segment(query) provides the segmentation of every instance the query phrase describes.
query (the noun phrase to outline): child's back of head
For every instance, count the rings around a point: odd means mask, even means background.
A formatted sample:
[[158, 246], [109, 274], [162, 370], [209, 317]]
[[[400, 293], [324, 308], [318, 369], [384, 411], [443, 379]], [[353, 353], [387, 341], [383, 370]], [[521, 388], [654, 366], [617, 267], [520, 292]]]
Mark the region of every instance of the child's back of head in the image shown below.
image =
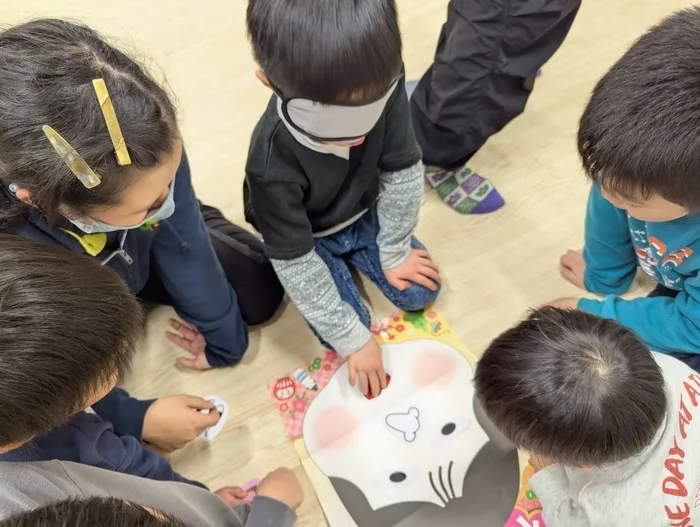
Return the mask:
[[320, 1], [304, 0], [279, 1], [275, 0], [251, 0], [248, 5], [247, 24], [255, 58], [273, 87], [286, 97], [301, 97], [322, 103], [331, 103], [346, 100], [357, 102], [372, 99], [381, 94], [398, 75], [401, 67], [401, 40], [395, 2], [391, 0], [324, 0]]
[[117, 378], [127, 371], [142, 329], [142, 310], [122, 279], [115, 272], [100, 266], [97, 261], [61, 248], [42, 245], [12, 236], [0, 235], [0, 452], [9, 450], [68, 421], [71, 415], [87, 407], [113, 386]]
[[665, 416], [667, 404], [662, 373], [650, 352], [632, 332], [616, 323], [584, 312], [542, 308], [492, 342], [477, 365], [475, 380], [477, 396], [489, 418], [519, 449], [571, 466], [601, 466], [635, 456], [651, 443], [661, 426]]
[[[578, 134], [578, 148], [588, 177], [610, 195], [622, 209], [627, 201], [637, 208], [654, 196], [683, 207], [692, 213], [700, 210], [700, 136], [698, 125], [700, 118], [700, 8], [694, 7], [679, 12], [652, 28], [635, 43], [598, 83], [581, 119]], [[662, 214], [654, 219], [665, 221]]]

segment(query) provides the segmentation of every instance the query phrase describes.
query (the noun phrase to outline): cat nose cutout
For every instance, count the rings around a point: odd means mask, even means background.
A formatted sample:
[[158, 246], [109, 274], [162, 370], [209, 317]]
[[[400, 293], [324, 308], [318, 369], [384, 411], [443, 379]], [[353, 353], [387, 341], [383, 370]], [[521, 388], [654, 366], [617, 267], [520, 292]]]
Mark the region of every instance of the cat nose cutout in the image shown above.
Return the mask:
[[411, 442], [415, 440], [416, 434], [420, 427], [419, 414], [420, 416], [419, 409], [412, 407], [405, 413], [395, 413], [387, 415], [385, 421], [388, 426], [402, 434], [405, 442]]

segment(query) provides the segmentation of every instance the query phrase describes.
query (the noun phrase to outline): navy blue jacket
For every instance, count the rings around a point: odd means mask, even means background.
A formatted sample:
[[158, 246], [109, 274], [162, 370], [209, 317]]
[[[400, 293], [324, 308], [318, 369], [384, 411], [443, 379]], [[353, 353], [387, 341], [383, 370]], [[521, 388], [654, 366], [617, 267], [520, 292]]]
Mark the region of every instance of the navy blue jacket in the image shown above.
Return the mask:
[[182, 482], [206, 488], [203, 484], [185, 478], [175, 472], [167, 459], [143, 446], [137, 438], [130, 436], [119, 436], [115, 434], [110, 423], [106, 422], [96, 415], [83, 411], [73, 416], [68, 423], [53, 430], [47, 434], [36, 438], [19, 448], [4, 454], [0, 454], [0, 462], [27, 462], [56, 460], [69, 461], [155, 480]]
[[[156, 273], [173, 299], [173, 305], [178, 315], [198, 328], [207, 341], [206, 355], [211, 366], [233, 365], [240, 360], [248, 347], [248, 331], [239, 308], [235, 293], [228, 281], [215, 253], [193, 189], [188, 161], [184, 153], [176, 176], [174, 193], [175, 211], [170, 218], [161, 221], [154, 230], [136, 229], [109, 233], [105, 249], [94, 257], [103, 262], [118, 249], [123, 239], [125, 255], [119, 253], [105, 264], [118, 272], [135, 295], [143, 289], [151, 273]], [[78, 240], [63, 230], [69, 230], [78, 235], [84, 234], [67, 221], [60, 225], [49, 225], [43, 215], [29, 210], [1, 229], [6, 232], [39, 242], [61, 246], [78, 253], [86, 252]], [[95, 406], [95, 411], [106, 420], [112, 422], [118, 434], [140, 437], [143, 420], [148, 404], [128, 397], [125, 392], [116, 391]], [[0, 184], [0, 207], [10, 207], [17, 199], [5, 185]]]

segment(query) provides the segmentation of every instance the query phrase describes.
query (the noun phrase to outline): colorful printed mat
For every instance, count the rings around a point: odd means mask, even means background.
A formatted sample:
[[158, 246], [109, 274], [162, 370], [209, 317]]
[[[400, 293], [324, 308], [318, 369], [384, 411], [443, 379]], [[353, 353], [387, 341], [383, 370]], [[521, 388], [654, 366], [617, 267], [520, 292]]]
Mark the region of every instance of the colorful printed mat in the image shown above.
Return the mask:
[[[311, 460], [301, 438], [303, 421], [307, 408], [316, 395], [327, 385], [334, 373], [343, 363], [343, 359], [331, 350], [325, 350], [322, 354], [268, 384], [268, 389], [288, 434], [293, 441], [302, 463], [313, 485], [330, 526], [355, 526], [354, 522], [343, 506], [328, 479]], [[407, 342], [411, 340], [428, 338], [440, 340], [452, 346], [459, 351], [474, 365], [475, 358], [458, 339], [447, 323], [435, 309], [419, 313], [396, 313], [374, 325], [372, 330], [380, 344]], [[533, 492], [528, 488], [528, 482], [535, 469], [522, 459], [520, 465], [524, 467], [521, 477], [521, 485], [512, 514], [503, 527], [545, 527], [541, 514], [541, 507]]]
[[533, 491], [529, 489], [528, 483], [530, 478], [534, 473], [534, 468], [528, 463], [524, 469], [521, 478], [521, 484], [513, 512], [503, 527], [545, 527], [541, 514], [542, 508]]

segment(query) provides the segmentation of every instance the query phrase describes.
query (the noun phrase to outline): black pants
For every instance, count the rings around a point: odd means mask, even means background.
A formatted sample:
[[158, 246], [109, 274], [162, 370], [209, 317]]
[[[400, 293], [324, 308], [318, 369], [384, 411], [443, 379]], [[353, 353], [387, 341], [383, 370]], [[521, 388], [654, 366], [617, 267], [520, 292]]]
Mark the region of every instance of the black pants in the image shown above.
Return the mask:
[[[670, 353], [668, 354], [680, 360], [696, 371], [700, 372], [700, 354], [684, 353]], [[678, 295], [679, 291], [671, 289], [659, 284], [648, 296], [649, 298], [658, 297], [669, 297], [674, 298]]]
[[451, 0], [448, 7], [447, 21], [442, 28], [433, 65], [425, 73], [412, 95], [411, 105], [414, 130], [426, 164], [450, 168], [466, 163], [487, 140], [523, 111], [531, 91], [534, 78], [538, 70], [556, 51], [565, 39], [580, 6], [581, 0]]
[[[272, 317], [282, 302], [284, 291], [271, 264], [263, 252], [263, 243], [246, 230], [231, 223], [217, 209], [199, 203], [201, 210], [216, 253], [230, 283], [236, 293], [240, 310], [247, 324], [256, 325], [264, 323]], [[148, 302], [165, 305], [172, 305], [172, 299], [155, 272], [152, 272], [145, 287], [137, 296]]]

